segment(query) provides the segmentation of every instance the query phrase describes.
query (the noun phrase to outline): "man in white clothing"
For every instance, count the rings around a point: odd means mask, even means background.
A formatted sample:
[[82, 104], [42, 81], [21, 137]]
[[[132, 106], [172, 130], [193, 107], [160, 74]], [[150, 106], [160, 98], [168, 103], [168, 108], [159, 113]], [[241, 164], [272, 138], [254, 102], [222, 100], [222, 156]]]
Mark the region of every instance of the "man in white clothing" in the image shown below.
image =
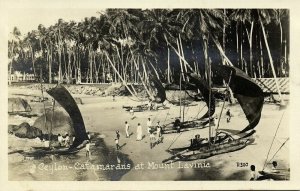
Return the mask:
[[125, 126], [126, 138], [129, 138], [129, 125], [127, 121], [125, 121]]

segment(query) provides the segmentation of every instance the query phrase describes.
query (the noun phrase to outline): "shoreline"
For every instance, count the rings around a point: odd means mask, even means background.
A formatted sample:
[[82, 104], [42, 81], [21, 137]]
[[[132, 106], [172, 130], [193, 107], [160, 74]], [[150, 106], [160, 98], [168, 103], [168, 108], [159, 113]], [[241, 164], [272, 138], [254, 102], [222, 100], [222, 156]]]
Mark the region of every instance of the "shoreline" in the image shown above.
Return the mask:
[[[113, 149], [109, 152], [116, 152], [114, 143], [115, 131], [119, 130], [121, 135], [120, 142], [122, 149], [117, 152], [126, 155], [132, 162], [131, 169], [124, 174], [120, 179], [124, 181], [138, 180], [248, 180], [249, 172], [249, 167], [237, 167], [237, 162], [245, 162], [256, 165], [258, 169], [262, 168], [269, 148], [279, 120], [282, 113], [276, 105], [264, 104], [261, 122], [256, 128], [255, 143], [239, 151], [215, 156], [207, 159], [205, 161], [210, 164], [211, 168], [197, 168], [193, 167], [189, 168], [151, 169], [134, 169], [135, 166], [142, 163], [152, 162], [159, 165], [162, 164], [162, 160], [167, 158], [171, 155], [164, 151], [169, 148], [182, 147], [190, 144], [189, 139], [193, 138], [196, 134], [201, 134], [201, 137], [208, 135], [208, 128], [184, 132], [180, 135], [176, 134], [170, 134], [164, 135], [163, 143], [157, 145], [152, 149], [150, 149], [149, 138], [146, 133], [146, 121], [149, 116], [155, 125], [158, 120], [162, 125], [172, 122], [178, 116], [180, 107], [172, 105], [170, 109], [154, 111], [136, 112], [134, 120], [130, 118], [133, 117], [121, 107], [124, 105], [136, 105], [140, 104], [125, 96], [116, 96], [116, 102], [109, 96], [103, 97], [95, 96], [75, 95], [83, 100], [83, 104], [79, 106], [86, 126], [86, 130], [91, 132], [100, 133], [106, 146]], [[244, 116], [243, 111], [236, 105], [233, 106], [225, 105], [232, 110], [233, 116], [231, 123], [226, 123], [226, 119], [222, 115], [220, 130], [234, 130], [239, 127], [245, 127], [248, 123]], [[284, 116], [282, 126], [279, 130], [278, 135], [270, 154], [274, 154], [282, 142], [284, 138], [289, 137], [288, 124], [288, 114]], [[204, 107], [204, 102], [193, 102], [186, 110], [185, 120], [189, 120], [202, 115], [206, 112], [206, 108], [199, 110]], [[287, 144], [285, 149], [279, 153], [276, 159], [283, 167], [289, 167], [289, 148]], [[136, 141], [136, 129], [137, 123], [141, 123], [145, 137], [142, 141]], [[130, 125], [129, 133], [133, 133], [130, 138], [125, 138], [125, 121], [128, 121]], [[198, 161], [185, 162], [181, 163], [189, 165], [203, 162], [204, 160], [196, 160]], [[216, 114], [220, 113], [221, 105], [217, 103]], [[31, 95], [32, 92], [22, 88], [23, 93]], [[104, 155], [103, 154], [95, 148], [100, 157]], [[99, 165], [99, 160], [94, 163]], [[110, 171], [113, 174], [118, 172]], [[263, 153], [258, 155], [255, 153]]]

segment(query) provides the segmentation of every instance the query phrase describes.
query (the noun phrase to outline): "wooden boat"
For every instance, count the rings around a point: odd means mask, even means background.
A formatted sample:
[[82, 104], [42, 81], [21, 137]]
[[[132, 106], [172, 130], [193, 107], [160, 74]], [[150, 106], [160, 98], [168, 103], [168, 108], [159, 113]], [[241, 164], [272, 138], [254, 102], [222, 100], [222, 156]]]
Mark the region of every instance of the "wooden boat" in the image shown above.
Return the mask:
[[290, 170], [288, 169], [279, 169], [275, 172], [261, 171], [258, 172], [262, 175], [262, 176], [257, 179], [259, 180], [271, 179], [274, 180], [290, 180]]
[[[208, 127], [209, 121], [208, 119], [200, 120], [201, 119], [197, 120], [181, 122], [180, 125], [180, 132], [183, 132]], [[177, 133], [178, 131], [174, 126], [174, 122], [167, 124], [162, 127], [162, 133], [164, 134]], [[211, 125], [213, 122], [213, 120], [211, 120]]]
[[42, 157], [48, 155], [69, 155], [78, 153], [81, 149], [73, 148], [56, 148], [52, 150], [49, 148], [36, 148], [29, 151], [20, 151], [19, 153], [23, 155], [25, 157], [34, 157], [34, 158], [38, 157]]
[[225, 136], [217, 133], [214, 139], [209, 136], [208, 144], [197, 147], [171, 149], [169, 152], [177, 152], [167, 159], [163, 160], [164, 163], [174, 162], [183, 160], [184, 161], [202, 159], [208, 158], [217, 155], [237, 151], [244, 148], [252, 142], [253, 142], [253, 138], [251, 136], [255, 133], [254, 129], [260, 121], [264, 98], [262, 90], [254, 81], [243, 72], [235, 67], [225, 66], [221, 66], [216, 69], [218, 74], [222, 76], [225, 80], [228, 79], [228, 85], [232, 90], [243, 110], [249, 123], [246, 127], [239, 131], [235, 136], [241, 135], [237, 138], [233, 138], [235, 137], [228, 134]]
[[163, 103], [166, 99], [166, 93], [164, 88], [162, 84], [159, 79], [155, 76], [150, 75], [149, 78], [149, 82], [148, 87], [152, 94], [152, 95], [148, 97], [153, 97], [152, 101], [150, 98], [151, 103], [150, 105], [148, 104], [143, 104], [135, 106], [122, 106], [126, 111], [130, 111], [132, 108], [133, 112], [141, 112], [149, 110], [150, 111], [155, 111], [162, 108], [163, 109], [168, 109], [168, 107], [164, 107]]
[[[207, 83], [197, 75], [188, 73], [189, 74], [185, 74], [189, 77], [189, 83], [185, 82], [185, 86], [192, 87], [196, 90], [197, 88], [201, 93], [203, 99], [198, 97], [194, 97], [194, 100], [201, 101], [203, 100], [206, 104], [208, 108], [208, 111], [201, 117], [195, 120], [190, 121], [176, 122], [176, 121], [162, 126], [162, 134], [178, 133], [176, 126], [180, 125], [180, 132], [183, 132], [198, 129], [205, 128], [209, 126], [209, 122], [212, 126], [214, 124], [212, 115], [213, 116], [215, 112], [215, 100], [214, 96], [209, 97], [209, 87]], [[185, 102], [185, 101], [180, 100], [180, 106], [185, 104], [181, 104]], [[181, 84], [181, 80], [180, 78], [180, 82]], [[175, 124], [178, 123], [180, 124]]]
[[66, 111], [69, 115], [72, 121], [73, 126], [75, 135], [75, 139], [70, 147], [71, 148], [32, 148], [32, 150], [26, 151], [21, 151], [20, 153], [25, 156], [30, 156], [37, 157], [41, 156], [57, 154], [62, 155], [74, 154], [78, 152], [83, 148], [83, 144], [88, 140], [89, 140], [81, 113], [74, 99], [68, 91], [61, 85], [59, 85], [54, 88], [47, 90], [47, 93], [53, 97]]

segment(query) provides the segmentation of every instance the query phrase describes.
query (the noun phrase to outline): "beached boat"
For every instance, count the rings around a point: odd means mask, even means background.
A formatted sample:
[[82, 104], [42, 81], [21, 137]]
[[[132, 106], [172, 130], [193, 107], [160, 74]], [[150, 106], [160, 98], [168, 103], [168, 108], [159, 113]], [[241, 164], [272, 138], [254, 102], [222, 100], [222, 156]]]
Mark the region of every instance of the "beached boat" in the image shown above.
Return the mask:
[[122, 106], [126, 111], [130, 111], [131, 110], [134, 112], [141, 112], [149, 110], [151, 111], [155, 111], [159, 109], [169, 109], [163, 103], [165, 102], [166, 98], [166, 94], [165, 89], [162, 84], [160, 80], [155, 76], [150, 75], [149, 78], [148, 88], [152, 95], [150, 96], [149, 94], [149, 97], [153, 97], [152, 101], [150, 98], [149, 103], [150, 104], [142, 104], [134, 106]]
[[227, 137], [222, 134], [218, 133], [218, 126], [216, 130], [216, 134], [214, 137], [208, 136], [208, 143], [204, 144], [201, 144], [194, 148], [194, 147], [183, 149], [178, 148], [169, 150], [169, 152], [179, 151], [175, 154], [162, 162], [168, 163], [178, 161], [182, 161], [202, 159], [208, 158], [217, 155], [236, 151], [244, 148], [248, 145], [253, 141], [252, 135], [254, 134], [255, 130], [253, 130], [257, 125], [260, 121], [263, 104], [264, 99], [262, 89], [249, 77], [242, 71], [234, 67], [226, 66], [220, 66], [215, 68], [216, 72], [226, 80], [228, 81], [228, 85], [232, 90], [243, 110], [249, 123], [249, 124], [235, 135], [231, 135], [227, 132]]
[[71, 95], [67, 90], [66, 88], [61, 85], [59, 85], [47, 91], [47, 93], [53, 97], [65, 110], [69, 115], [72, 121], [73, 126], [75, 135], [74, 133], [75, 138], [70, 148], [33, 148], [29, 151], [25, 151], [19, 152], [25, 156], [30, 156], [35, 157], [48, 155], [55, 154], [62, 155], [73, 154], [77, 153], [81, 149], [82, 149], [87, 139], [88, 140], [89, 140], [88, 136], [86, 132], [85, 125], [80, 111], [75, 101]]
[[[208, 109], [206, 113], [201, 117], [197, 119], [189, 121], [179, 121], [178, 123], [178, 120], [168, 124], [163, 125], [162, 128], [162, 133], [165, 134], [174, 133], [178, 133], [178, 131], [182, 132], [191, 130], [204, 128], [209, 126], [210, 122], [212, 126], [213, 124], [213, 116], [215, 112], [215, 100], [214, 96], [209, 96], [209, 87], [207, 83], [197, 75], [192, 73], [188, 73], [186, 74], [189, 78], [189, 83], [185, 82], [185, 85], [186, 83], [188, 87], [194, 87], [199, 90]], [[194, 100], [202, 101], [202, 99], [196, 99]], [[181, 79], [180, 81], [180, 90], [181, 88]], [[178, 125], [180, 128], [180, 130], [177, 129]], [[180, 104], [184, 101], [180, 100]]]

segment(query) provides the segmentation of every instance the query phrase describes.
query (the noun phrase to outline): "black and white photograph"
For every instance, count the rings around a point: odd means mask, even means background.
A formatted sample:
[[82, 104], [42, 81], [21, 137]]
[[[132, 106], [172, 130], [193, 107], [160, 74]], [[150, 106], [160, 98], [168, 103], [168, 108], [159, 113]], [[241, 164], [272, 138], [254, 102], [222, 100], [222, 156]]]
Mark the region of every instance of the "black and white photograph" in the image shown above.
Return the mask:
[[7, 79], [5, 79], [7, 101], [7, 125], [3, 124], [7, 139], [7, 166], [8, 181], [245, 181], [249, 183], [261, 181], [274, 181], [289, 182], [292, 178], [289, 172], [293, 171], [291, 163], [291, 131], [290, 117], [295, 114], [290, 111], [291, 103], [291, 66], [290, 52], [295, 53], [290, 47], [291, 13], [289, 8], [206, 8], [200, 6], [193, 8], [123, 8], [113, 7], [103, 8], [103, 3], [88, 9], [79, 7], [73, 8], [17, 8], [18, 17], [11, 16], [6, 31], [7, 63], [1, 63], [6, 67]]

